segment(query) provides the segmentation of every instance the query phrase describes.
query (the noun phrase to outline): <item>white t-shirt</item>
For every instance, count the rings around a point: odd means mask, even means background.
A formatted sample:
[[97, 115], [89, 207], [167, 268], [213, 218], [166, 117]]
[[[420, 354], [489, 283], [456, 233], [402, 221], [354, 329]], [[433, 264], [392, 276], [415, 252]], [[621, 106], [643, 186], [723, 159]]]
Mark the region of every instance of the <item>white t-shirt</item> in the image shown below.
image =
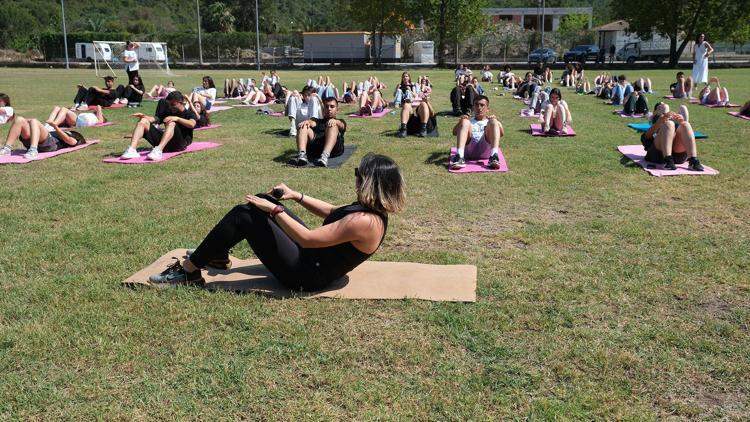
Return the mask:
[[95, 126], [98, 123], [96, 115], [92, 113], [82, 113], [77, 116], [76, 123], [76, 127], [82, 128]]
[[477, 120], [473, 117], [470, 121], [471, 127], [471, 136], [473, 142], [478, 142], [482, 141], [484, 136], [486, 127], [489, 121], [488, 119], [481, 120]]
[[4, 107], [0, 107], [0, 124], [4, 124], [8, 122], [14, 115], [14, 110], [12, 107], [6, 106]]
[[216, 95], [217, 91], [216, 88], [207, 88], [209, 89], [201, 88], [197, 88], [193, 91], [195, 92], [209, 98], [212, 102], [216, 99]]
[[125, 50], [123, 53], [123, 57], [129, 59], [133, 59], [136, 61], [130, 62], [125, 62], [125, 69], [128, 71], [139, 71], [139, 64], [137, 54], [135, 50]]

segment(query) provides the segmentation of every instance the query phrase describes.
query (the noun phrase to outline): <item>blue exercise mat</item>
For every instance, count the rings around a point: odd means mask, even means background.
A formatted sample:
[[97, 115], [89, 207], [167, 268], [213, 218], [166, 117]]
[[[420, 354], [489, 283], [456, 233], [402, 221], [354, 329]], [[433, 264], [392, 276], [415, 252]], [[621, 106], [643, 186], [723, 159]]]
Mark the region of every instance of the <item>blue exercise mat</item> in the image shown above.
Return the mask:
[[[651, 126], [651, 124], [647, 123], [629, 123], [631, 124], [627, 124], [627, 126], [637, 131], [638, 132], [646, 132]], [[708, 138], [708, 136], [704, 134], [698, 132], [694, 132], [696, 139], [704, 139]]]

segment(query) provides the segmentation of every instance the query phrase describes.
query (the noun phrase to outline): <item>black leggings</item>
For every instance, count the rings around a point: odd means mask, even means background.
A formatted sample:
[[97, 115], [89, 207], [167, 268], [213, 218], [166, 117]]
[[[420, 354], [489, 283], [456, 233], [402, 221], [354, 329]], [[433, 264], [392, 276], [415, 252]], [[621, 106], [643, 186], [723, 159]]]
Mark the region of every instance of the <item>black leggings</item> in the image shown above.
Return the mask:
[[463, 93], [460, 87], [454, 87], [450, 94], [451, 98], [452, 107], [454, 112], [460, 112], [466, 114], [472, 109], [473, 101], [476, 94], [473, 88], [467, 86], [464, 88]]
[[[311, 278], [312, 264], [305, 256], [304, 249], [294, 242], [272, 219], [269, 214], [252, 205], [246, 204], [236, 206], [222, 218], [220, 222], [213, 228], [191, 256], [190, 261], [199, 268], [205, 267], [209, 261], [216, 259], [227, 259], [230, 249], [242, 240], [247, 240], [254, 253], [272, 274], [287, 287], [291, 289], [316, 290], [324, 287]], [[276, 199], [264, 194], [257, 195], [280, 205]], [[296, 215], [287, 209], [289, 216], [304, 225]]]
[[649, 111], [648, 103], [645, 95], [638, 95], [636, 100], [636, 95], [630, 95], [628, 100], [624, 106], [624, 112], [627, 114], [647, 114]]
[[100, 93], [93, 87], [87, 88], [79, 87], [76, 95], [74, 99], [74, 104], [84, 103], [90, 106], [97, 105], [105, 107], [111, 106], [113, 99], [106, 97]]

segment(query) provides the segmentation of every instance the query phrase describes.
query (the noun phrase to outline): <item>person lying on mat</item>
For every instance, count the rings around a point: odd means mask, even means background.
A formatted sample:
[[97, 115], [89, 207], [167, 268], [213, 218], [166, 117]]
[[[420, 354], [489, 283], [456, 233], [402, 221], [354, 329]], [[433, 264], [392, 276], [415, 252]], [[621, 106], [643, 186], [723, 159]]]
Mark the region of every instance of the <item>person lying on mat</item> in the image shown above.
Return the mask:
[[192, 143], [193, 131], [198, 118], [192, 110], [186, 106], [183, 94], [175, 90], [164, 99], [160, 100], [157, 105], [154, 117], [147, 116], [142, 113], [136, 113], [132, 115], [139, 119], [133, 132], [130, 145], [122, 155], [120, 159], [134, 159], [140, 156], [136, 149], [138, 143], [142, 138], [154, 147], [146, 158], [153, 160], [161, 160], [163, 152], [176, 152], [184, 150]]
[[646, 77], [646, 78], [640, 77], [637, 82], [636, 80], [634, 83], [639, 83], [642, 89], [643, 94], [644, 93], [653, 93], [653, 90], [652, 83], [651, 79]]
[[187, 102], [190, 109], [195, 115], [197, 117], [196, 122], [195, 129], [206, 127], [211, 125], [210, 120], [209, 114], [200, 101], [195, 101], [191, 102]]
[[578, 94], [585, 95], [592, 94], [595, 92], [591, 91], [591, 86], [589, 81], [588, 78], [580, 78], [576, 83], [575, 92]]
[[100, 106], [93, 106], [89, 108], [94, 113], [82, 113], [78, 114], [71, 110], [61, 106], [55, 106], [51, 112], [46, 122], [51, 125], [56, 125], [61, 127], [80, 128], [90, 127], [102, 124], [107, 121], [103, 114], [102, 110]]
[[242, 104], [249, 105], [265, 104], [274, 100], [272, 98], [273, 92], [267, 81], [262, 83], [260, 87], [256, 86], [249, 87], [247, 90], [247, 94], [239, 100]]
[[113, 103], [115, 104], [122, 103], [120, 104], [136, 105], [142, 103], [142, 98], [145, 92], [145, 88], [140, 76], [136, 73], [129, 82], [128, 86], [118, 85], [116, 89], [117, 97]]
[[357, 83], [353, 80], [350, 85], [346, 82], [344, 82], [342, 89], [343, 94], [342, 95], [341, 101], [345, 103], [350, 104], [358, 102], [359, 94], [358, 87]]
[[329, 158], [340, 156], [344, 151], [344, 136], [347, 126], [345, 120], [337, 119], [338, 101], [334, 96], [322, 99], [323, 109], [323, 118], [312, 117], [299, 124], [296, 138], [298, 153], [297, 157], [289, 162], [294, 165], [303, 166], [308, 164], [311, 158], [316, 166], [327, 167]]
[[[311, 79], [307, 81], [307, 85], [312, 87], [316, 90], [319, 97], [322, 98], [330, 97], [339, 98], [339, 93], [338, 89], [335, 85], [331, 80], [330, 76], [325, 76], [320, 75], [317, 81]], [[365, 91], [369, 89], [369, 84], [365, 90]], [[369, 79], [372, 80], [376, 78], [372, 77]], [[384, 88], [384, 86], [380, 88], [379, 89]]]
[[567, 104], [562, 98], [561, 91], [557, 88], [553, 88], [549, 94], [549, 104], [547, 104], [540, 119], [542, 123], [542, 130], [549, 135], [567, 134], [567, 129], [572, 121], [572, 115]]
[[[375, 253], [381, 244], [387, 231], [389, 214], [401, 212], [405, 204], [404, 182], [397, 164], [390, 157], [369, 153], [363, 157], [358, 167], [354, 169], [356, 201], [350, 205], [336, 206], [291, 189], [283, 183], [276, 185], [267, 194], [246, 195], [247, 204], [236, 206], [223, 217], [198, 246], [181, 264], [178, 260], [159, 274], [152, 275], [149, 280], [153, 287], [171, 287], [181, 285], [201, 286], [205, 283], [200, 270], [207, 267], [222, 269], [230, 267], [229, 250], [244, 239], [264, 266], [283, 284], [292, 290], [313, 291], [325, 288], [354, 269]], [[322, 227], [309, 229], [298, 216], [280, 202], [293, 200], [310, 212], [324, 219]]]
[[481, 94], [474, 99], [473, 108], [474, 118], [464, 114], [453, 129], [453, 135], [456, 136], [457, 153], [450, 158], [450, 168], [455, 169], [465, 168], [467, 158], [476, 160], [489, 158], [488, 165], [494, 169], [500, 168], [499, 153], [499, 142], [504, 133], [503, 127], [495, 115], [489, 114], [489, 98]]
[[288, 116], [290, 124], [290, 136], [296, 137], [298, 127], [303, 122], [313, 117], [320, 119], [322, 116], [322, 105], [321, 101], [313, 87], [307, 85], [303, 88], [301, 93], [295, 91], [289, 94], [286, 109], [286, 115]]
[[381, 91], [384, 87], [375, 77], [369, 89], [360, 95], [359, 104], [360, 109], [358, 114], [362, 116], [377, 114], [375, 113], [381, 113], [385, 108], [386, 104]]
[[157, 84], [152, 87], [150, 91], [144, 94], [151, 99], [164, 98], [171, 92], [176, 90], [174, 81], [169, 80], [166, 85]]
[[86, 88], [83, 84], [79, 84], [77, 93], [74, 99], [74, 105], [72, 108], [75, 110], [87, 109], [88, 106], [98, 105], [104, 107], [108, 107], [112, 105], [117, 97], [116, 91], [114, 87], [114, 76], [104, 76], [105, 88], [93, 87]]
[[14, 119], [14, 123], [9, 132], [5, 144], [0, 150], [0, 156], [10, 155], [12, 151], [12, 147], [16, 139], [20, 139], [21, 142], [27, 150], [23, 157], [26, 159], [32, 159], [38, 156], [39, 153], [51, 152], [70, 147], [86, 143], [85, 139], [80, 133], [73, 131], [65, 131], [55, 124], [49, 125], [43, 125], [38, 119], [27, 119], [19, 116]]
[[8, 122], [13, 120], [15, 113], [13, 107], [11, 106], [11, 102], [10, 97], [6, 94], [0, 92], [0, 124], [4, 124]]
[[[701, 104], [714, 105], [729, 105], [729, 94], [727, 88], [720, 85], [719, 77], [711, 77], [708, 82], [708, 83], [701, 91], [698, 98], [700, 99]], [[711, 85], [715, 83], [715, 87]]]
[[748, 101], [740, 108], [739, 113], [741, 116], [750, 117], [750, 101]]
[[631, 116], [634, 114], [641, 114], [643, 115], [648, 114], [649, 109], [646, 95], [642, 91], [640, 82], [636, 82], [633, 86], [633, 91], [624, 99], [623, 114]]
[[674, 98], [690, 98], [693, 88], [693, 82], [692, 77], [688, 76], [686, 79], [684, 72], [676, 72], [676, 82], [670, 85], [670, 92]]
[[194, 88], [188, 99], [191, 103], [199, 100], [206, 110], [210, 110], [213, 104], [216, 100], [217, 92], [213, 79], [209, 76], [204, 76], [202, 79], [202, 86]]
[[544, 90], [538, 89], [533, 93], [528, 105], [528, 110], [524, 113], [535, 115], [539, 114], [546, 109], [547, 104], [549, 104], [549, 94], [552, 89], [549, 85]]
[[666, 170], [676, 170], [676, 165], [688, 161], [688, 169], [694, 171], [703, 171], [704, 168], [698, 159], [695, 137], [692, 127], [683, 114], [670, 111], [669, 107], [666, 103], [660, 102], [654, 106], [653, 115], [650, 120], [651, 126], [646, 132], [641, 135], [641, 141], [646, 151], [645, 159], [650, 162], [664, 165]]
[[429, 100], [429, 96], [424, 96], [422, 101], [416, 109], [412, 106], [411, 102], [404, 103], [401, 112], [401, 124], [396, 136], [400, 138], [404, 138], [408, 135], [415, 135], [419, 137], [426, 137], [428, 133], [433, 131], [437, 125], [435, 114], [432, 106]]

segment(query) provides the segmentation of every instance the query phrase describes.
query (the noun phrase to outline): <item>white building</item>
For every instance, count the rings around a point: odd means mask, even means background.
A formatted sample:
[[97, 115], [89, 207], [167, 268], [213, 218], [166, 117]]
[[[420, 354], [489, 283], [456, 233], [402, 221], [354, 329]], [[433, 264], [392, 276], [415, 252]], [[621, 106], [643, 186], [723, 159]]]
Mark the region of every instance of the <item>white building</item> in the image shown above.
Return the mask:
[[553, 32], [558, 30], [561, 18], [568, 15], [588, 15], [588, 30], [592, 27], [593, 7], [583, 7], [561, 8], [556, 7], [544, 8], [535, 8], [487, 8], [483, 9], [484, 14], [489, 15], [495, 24], [501, 21], [510, 21], [519, 24], [523, 29], [532, 30], [541, 29], [540, 21], [544, 21], [544, 30], [547, 32]]

